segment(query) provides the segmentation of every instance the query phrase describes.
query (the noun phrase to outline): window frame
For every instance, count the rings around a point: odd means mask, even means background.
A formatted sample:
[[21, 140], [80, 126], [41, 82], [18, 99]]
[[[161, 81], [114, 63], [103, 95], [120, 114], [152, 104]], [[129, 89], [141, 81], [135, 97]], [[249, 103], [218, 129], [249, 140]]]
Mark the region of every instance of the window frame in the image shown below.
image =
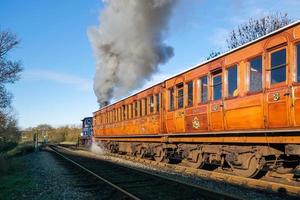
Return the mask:
[[[176, 109], [183, 109], [185, 106], [185, 86], [184, 82], [182, 82], [177, 84], [176, 85], [176, 103], [175, 105]], [[179, 91], [182, 90], [182, 96], [180, 97], [182, 100], [182, 105], [183, 106], [179, 107]]]
[[[235, 64], [232, 64], [226, 67], [226, 82], [225, 80], [226, 84], [226, 88], [225, 86], [226, 91], [224, 92], [226, 92], [225, 99], [230, 99], [237, 98], [239, 95], [239, 91], [238, 93], [235, 97], [234, 95], [234, 91], [237, 90], [239, 90], [239, 72], [238, 65], [239, 67], [238, 63], [233, 63]], [[229, 70], [233, 68], [236, 68], [236, 88], [233, 92], [231, 96], [229, 94]]]
[[133, 106], [131, 102], [129, 105], [129, 119], [132, 119], [133, 117], [133, 108], [132, 110]]
[[148, 99], [146, 96], [144, 99], [144, 116], [147, 116], [148, 114]]
[[[286, 43], [285, 44], [272, 48], [267, 52], [268, 56], [268, 68], [266, 69], [268, 76], [268, 88], [273, 88], [282, 86], [287, 85], [288, 79], [288, 47]], [[285, 71], [286, 75], [285, 76], [285, 81], [277, 83], [273, 83], [272, 85], [272, 79], [271, 74], [272, 68], [271, 64], [272, 54], [279, 51], [283, 50], [284, 49], [286, 50], [286, 54]], [[278, 65], [276, 69], [279, 69]]]
[[[214, 101], [219, 101], [223, 99], [224, 97], [224, 93], [223, 88], [224, 84], [223, 77], [223, 70], [224, 69], [220, 68], [218, 69], [217, 69], [212, 72], [211, 73], [211, 100]], [[221, 76], [221, 95], [220, 99], [215, 99], [214, 96], [215, 92], [214, 89], [215, 91], [214, 85], [215, 87], [214, 82], [214, 78], [218, 76]]]
[[161, 100], [160, 93], [156, 93], [155, 96], [155, 113], [159, 113], [160, 111], [160, 102]]
[[[295, 51], [294, 49], [295, 53], [295, 64], [296, 62], [295, 66], [296, 66], [294, 71], [295, 73], [294, 81], [296, 85], [300, 85], [300, 52], [299, 54], [299, 58], [298, 55], [298, 49], [296, 48], [299, 48], [299, 53], [300, 51], [300, 41], [297, 41], [295, 44], [295, 49], [294, 47]], [[298, 81], [298, 77], [299, 75], [299, 79]]]
[[139, 99], [138, 102], [139, 102], [138, 105], [138, 110], [139, 108], [138, 112], [138, 116], [141, 117], [143, 116], [142, 112], [143, 114], [142, 105], [142, 99]]
[[[265, 85], [265, 70], [264, 61], [265, 61], [263, 52], [260, 53], [247, 59], [247, 72], [246, 79], [247, 85], [246, 85], [247, 90], [246, 94], [248, 95], [260, 93], [262, 92]], [[254, 91], [252, 91], [250, 90], [251, 86], [251, 62], [260, 57], [261, 57], [261, 86], [260, 90]]]
[[[185, 81], [186, 95], [186, 102], [185, 100], [186, 104], [185, 107], [193, 107], [194, 105], [194, 100], [195, 92], [194, 90], [195, 86], [195, 82], [193, 79], [188, 81], [186, 83]], [[191, 100], [192, 103], [190, 105], [189, 102], [190, 98], [188, 97], [190, 97], [189, 94], [189, 84], [192, 83], [192, 97], [191, 95], [192, 99], [191, 97], [192, 102]]]
[[155, 111], [155, 102], [154, 95], [150, 95], [152, 96], [149, 96], [149, 114], [153, 114]]
[[[198, 105], [206, 104], [209, 103], [209, 76], [210, 75], [206, 74], [201, 76], [197, 79], [198, 88], [197, 86], [197, 91]], [[202, 79], [203, 79], [206, 78], [206, 100], [207, 101], [203, 102], [202, 87]]]
[[[168, 111], [174, 111], [175, 109], [175, 89], [174, 87], [170, 87], [169, 89], [168, 87]], [[171, 92], [172, 90], [172, 94], [171, 96]]]
[[134, 104], [134, 118], [137, 118], [138, 116], [138, 101], [135, 101]]

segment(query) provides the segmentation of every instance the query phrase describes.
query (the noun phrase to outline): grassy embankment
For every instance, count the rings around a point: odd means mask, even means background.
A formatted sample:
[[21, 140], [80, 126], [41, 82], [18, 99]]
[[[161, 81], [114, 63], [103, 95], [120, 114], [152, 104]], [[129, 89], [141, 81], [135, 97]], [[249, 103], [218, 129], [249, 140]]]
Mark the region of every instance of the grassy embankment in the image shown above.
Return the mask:
[[5, 143], [1, 142], [0, 145], [0, 199], [4, 199], [8, 198], [8, 196], [14, 192], [15, 188], [17, 188], [27, 184], [30, 184], [30, 179], [26, 178], [23, 167], [21, 162], [18, 161], [18, 156], [20, 156], [26, 154], [30, 152], [33, 152], [34, 148], [32, 143], [17, 144], [16, 142], [11, 142]]
[[13, 193], [16, 188], [27, 186], [25, 187], [29, 187], [33, 183], [30, 177], [26, 176], [26, 169], [23, 167], [21, 159], [20, 159], [22, 155], [25, 155], [34, 151], [34, 146], [33, 139], [35, 134], [38, 134], [39, 142], [47, 141], [53, 143], [61, 143], [65, 142], [70, 143], [76, 143], [80, 134], [81, 130], [80, 128], [72, 127], [61, 127], [59, 128], [49, 128], [45, 130], [41, 131], [39, 129], [33, 128], [30, 130], [24, 131], [21, 136], [19, 141], [5, 141], [0, 141], [0, 199], [6, 199], [9, 195]]

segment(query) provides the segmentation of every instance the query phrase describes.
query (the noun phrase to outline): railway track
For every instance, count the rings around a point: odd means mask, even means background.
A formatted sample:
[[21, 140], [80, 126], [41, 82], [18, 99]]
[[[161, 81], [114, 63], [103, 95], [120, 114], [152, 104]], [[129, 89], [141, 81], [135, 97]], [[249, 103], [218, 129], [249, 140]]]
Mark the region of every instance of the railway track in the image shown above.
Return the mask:
[[260, 190], [264, 190], [283, 194], [287, 194], [296, 197], [300, 197], [300, 187], [298, 182], [297, 184], [290, 182], [288, 183], [290, 184], [282, 183], [282, 179], [277, 179], [279, 180], [273, 179], [256, 179], [237, 176], [229, 173], [224, 173], [216, 171], [212, 171], [201, 169], [197, 169], [189, 167], [183, 165], [163, 163], [162, 162], [158, 163], [158, 162], [146, 159], [139, 158], [126, 155], [113, 154], [109, 153], [109, 155], [115, 157], [123, 159], [146, 164], [182, 173], [189, 175], [201, 177], [206, 179], [219, 181], [226, 182], [230, 184], [240, 185], [240, 186], [252, 188]]
[[[189, 167], [183, 165], [163, 163], [164, 162], [158, 162], [147, 159], [139, 158], [125, 155], [106, 153], [107, 156], [114, 157], [120, 159], [126, 160], [137, 163], [141, 163], [154, 168], [159, 168], [159, 170], [173, 172], [195, 177], [199, 177], [205, 180], [219, 181], [230, 184], [254, 189], [265, 192], [269, 192], [278, 193], [282, 195], [290, 195], [292, 199], [294, 197], [296, 198], [300, 196], [300, 189], [299, 182], [295, 183], [290, 181], [282, 182], [282, 179], [271, 178], [269, 179], [255, 179], [242, 177], [238, 176], [228, 173], [223, 173], [216, 171], [210, 171], [202, 169], [197, 169]], [[84, 153], [87, 150], [82, 149]], [[85, 155], [89, 156], [90, 152]]]
[[97, 180], [110, 186], [114, 190], [119, 193], [121, 198], [117, 199], [164, 199], [162, 200], [171, 199], [241, 199], [241, 198], [228, 194], [215, 191], [193, 184], [184, 182], [174, 179], [155, 174], [145, 170], [131, 168], [108, 161], [78, 156], [71, 153], [64, 149], [53, 146], [51, 146], [52, 151], [74, 167], [79, 168], [82, 172], [87, 174]]

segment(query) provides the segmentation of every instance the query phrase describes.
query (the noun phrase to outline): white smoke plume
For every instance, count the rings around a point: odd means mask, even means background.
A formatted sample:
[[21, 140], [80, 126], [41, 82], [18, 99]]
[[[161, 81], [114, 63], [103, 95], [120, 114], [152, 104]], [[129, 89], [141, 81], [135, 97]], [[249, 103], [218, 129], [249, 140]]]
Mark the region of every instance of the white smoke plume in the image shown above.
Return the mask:
[[98, 143], [94, 141], [92, 141], [92, 143], [89, 149], [90, 149], [90, 151], [96, 154], [104, 154], [105, 152], [105, 151], [101, 143]]
[[158, 65], [165, 63], [174, 55], [173, 48], [165, 44], [163, 40], [167, 34], [167, 26], [171, 12], [177, 0], [105, 0], [106, 7], [100, 16], [100, 26], [90, 28], [88, 32], [89, 37], [96, 59], [96, 73], [94, 79], [94, 91], [98, 99], [100, 106], [105, 105], [110, 102], [111, 98], [119, 98], [127, 94], [133, 90], [143, 86], [144, 82], [151, 79], [151, 77], [158, 69]]

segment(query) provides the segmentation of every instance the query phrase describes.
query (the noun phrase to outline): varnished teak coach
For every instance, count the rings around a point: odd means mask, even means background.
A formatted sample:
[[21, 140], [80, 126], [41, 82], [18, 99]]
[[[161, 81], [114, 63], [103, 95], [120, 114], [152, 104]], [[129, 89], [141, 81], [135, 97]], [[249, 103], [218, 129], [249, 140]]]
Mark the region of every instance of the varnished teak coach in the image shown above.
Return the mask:
[[93, 122], [94, 126], [94, 139], [102, 144], [112, 152], [125, 153], [141, 157], [152, 158], [159, 162], [171, 159], [183, 160], [191, 166], [200, 168], [206, 163], [221, 165], [224, 168], [231, 168], [234, 173], [241, 176], [254, 177], [263, 169], [272, 170], [278, 173], [292, 173], [299, 167], [300, 149], [300, 20], [294, 23], [256, 40], [198, 65], [117, 102], [94, 112]]

